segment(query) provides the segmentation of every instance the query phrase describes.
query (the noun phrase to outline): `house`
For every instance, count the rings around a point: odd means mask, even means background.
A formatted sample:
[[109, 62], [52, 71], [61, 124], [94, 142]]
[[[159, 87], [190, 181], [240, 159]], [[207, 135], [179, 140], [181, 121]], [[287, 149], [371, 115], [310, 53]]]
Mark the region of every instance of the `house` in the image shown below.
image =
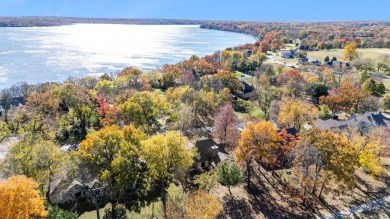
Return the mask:
[[319, 66], [321, 65], [321, 62], [319, 60], [315, 59], [308, 59], [308, 62], [312, 64], [312, 65]]
[[242, 89], [240, 93], [239, 91], [239, 96], [244, 99], [249, 99], [253, 96], [255, 92], [255, 88], [254, 87], [250, 85], [246, 82], [244, 80], [240, 79], [241, 85], [242, 83]]
[[51, 203], [56, 205], [61, 204], [61, 205], [66, 204], [71, 204], [79, 201], [80, 200], [90, 199], [93, 197], [99, 197], [103, 199], [107, 191], [107, 187], [101, 183], [96, 179], [90, 181], [85, 183], [82, 183], [75, 178], [68, 186], [64, 188], [58, 185], [51, 185], [50, 198]]
[[386, 128], [390, 131], [390, 116], [386, 114], [379, 112], [367, 112], [363, 114], [359, 114], [355, 113], [350, 115], [350, 117], [346, 120], [333, 120], [335, 119], [324, 120], [318, 119], [313, 122], [315, 126], [321, 129], [326, 130], [338, 129], [339, 130], [347, 129], [349, 127], [356, 127], [362, 132], [366, 132], [372, 127], [377, 127], [381, 126]]
[[307, 58], [301, 58], [300, 60], [299, 58], [298, 64], [303, 64], [307, 63], [309, 59]]
[[188, 171], [193, 172], [197, 170], [215, 168], [218, 164], [219, 163], [224, 160], [232, 160], [232, 157], [225, 151], [221, 145], [216, 143], [213, 139], [207, 138], [202, 138], [193, 143], [188, 141], [186, 147], [189, 148], [196, 148], [199, 154], [199, 156], [196, 161], [196, 162], [193, 167]]
[[298, 64], [305, 64], [307, 63], [317, 66], [321, 65], [321, 62], [316, 59], [301, 58], [300, 60], [299, 58]]
[[331, 67], [338, 68], [349, 68], [350, 66], [350, 64], [346, 62], [336, 61], [327, 61], [329, 62], [325, 62], [324, 65], [326, 67], [333, 68]]
[[288, 59], [294, 58], [298, 54], [297, 50], [283, 50], [285, 51], [281, 51], [279, 54], [281, 58]]
[[250, 57], [252, 54], [252, 50], [248, 49], [246, 49], [246, 53], [247, 57]]

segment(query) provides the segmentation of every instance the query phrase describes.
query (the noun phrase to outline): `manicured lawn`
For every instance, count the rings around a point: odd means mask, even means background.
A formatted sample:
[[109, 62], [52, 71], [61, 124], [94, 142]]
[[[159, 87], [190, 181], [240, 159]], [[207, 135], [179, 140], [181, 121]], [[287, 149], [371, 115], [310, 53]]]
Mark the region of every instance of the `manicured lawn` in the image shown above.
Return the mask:
[[[330, 56], [330, 60], [334, 55], [337, 59], [337, 60], [341, 61], [343, 57], [343, 49], [331, 49], [333, 50], [313, 51], [307, 52], [308, 58], [318, 59], [319, 61], [323, 62], [326, 56]], [[364, 58], [368, 58], [369, 57], [375, 60], [376, 59], [382, 55], [386, 54], [390, 54], [390, 49], [384, 48], [383, 49], [377, 48], [370, 48], [368, 49], [358, 49], [359, 56]]]

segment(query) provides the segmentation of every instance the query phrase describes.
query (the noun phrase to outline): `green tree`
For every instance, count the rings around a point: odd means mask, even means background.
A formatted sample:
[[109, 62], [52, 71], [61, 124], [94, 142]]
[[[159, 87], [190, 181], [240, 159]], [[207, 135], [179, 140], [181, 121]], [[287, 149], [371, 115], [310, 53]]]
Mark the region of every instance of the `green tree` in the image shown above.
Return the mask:
[[131, 123], [136, 127], [141, 129], [149, 134], [151, 134], [159, 130], [161, 126], [159, 120], [168, 113], [169, 105], [165, 99], [157, 94], [151, 92], [145, 91], [137, 93], [131, 97], [121, 105], [119, 107], [121, 111], [122, 117], [127, 123]]
[[324, 60], [325, 62], [329, 62], [330, 60], [329, 56], [326, 56]]
[[230, 194], [232, 197], [231, 188], [233, 186], [235, 186], [244, 180], [241, 172], [238, 166], [234, 162], [225, 160], [220, 163], [217, 167], [219, 182], [223, 185], [227, 186]]
[[115, 210], [111, 209], [106, 209], [104, 214], [103, 219], [126, 219], [128, 218], [126, 213], [126, 209], [123, 207], [118, 206], [114, 207], [116, 208]]
[[318, 103], [321, 96], [325, 96], [328, 95], [328, 87], [323, 83], [313, 83], [309, 85], [307, 89], [307, 94], [315, 98]]
[[48, 212], [47, 218], [50, 219], [74, 219], [78, 218], [78, 214], [76, 213], [64, 210], [57, 206], [50, 205], [46, 203], [46, 208]]
[[218, 181], [218, 177], [217, 172], [211, 171], [210, 172], [206, 172], [196, 176], [195, 183], [199, 184], [199, 188], [204, 190], [207, 192], [208, 192], [217, 185]]
[[10, 131], [7, 124], [1, 120], [0, 121], [0, 144], [8, 135], [9, 133], [10, 135]]
[[376, 95], [377, 96], [381, 95], [385, 93], [385, 87], [383, 83], [381, 82], [377, 83], [376, 81], [372, 79], [367, 79], [362, 85], [363, 90], [364, 90], [371, 93], [372, 95]]
[[390, 94], [386, 94], [383, 99], [385, 108], [386, 110], [390, 110]]
[[193, 163], [194, 152], [190, 150], [186, 149], [185, 145], [187, 141], [187, 139], [179, 133], [173, 131], [169, 131], [164, 134], [158, 134], [142, 142], [142, 147], [144, 151], [144, 155], [143, 157], [149, 169], [151, 175], [153, 179], [157, 181], [161, 185], [162, 193], [161, 195], [164, 209], [164, 214], [166, 213], [167, 189], [172, 181], [175, 179], [175, 174], [179, 171], [187, 170]]

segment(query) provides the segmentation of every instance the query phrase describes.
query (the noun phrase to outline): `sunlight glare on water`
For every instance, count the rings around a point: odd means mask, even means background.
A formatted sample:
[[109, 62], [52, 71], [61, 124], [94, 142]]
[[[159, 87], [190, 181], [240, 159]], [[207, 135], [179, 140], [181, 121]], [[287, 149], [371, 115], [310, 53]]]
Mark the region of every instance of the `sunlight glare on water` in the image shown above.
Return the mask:
[[201, 29], [196, 25], [122, 25], [100, 24], [78, 24], [69, 26], [47, 27], [13, 28], [0, 28], [0, 89], [21, 81], [26, 81], [30, 83], [41, 83], [47, 81], [63, 81], [69, 76], [81, 77], [106, 72], [118, 72], [123, 68], [129, 66], [137, 67], [143, 70], [150, 70], [167, 63], [175, 63], [188, 58], [192, 55], [203, 56], [225, 48], [247, 43], [252, 43], [256, 40], [248, 35], [213, 30]]

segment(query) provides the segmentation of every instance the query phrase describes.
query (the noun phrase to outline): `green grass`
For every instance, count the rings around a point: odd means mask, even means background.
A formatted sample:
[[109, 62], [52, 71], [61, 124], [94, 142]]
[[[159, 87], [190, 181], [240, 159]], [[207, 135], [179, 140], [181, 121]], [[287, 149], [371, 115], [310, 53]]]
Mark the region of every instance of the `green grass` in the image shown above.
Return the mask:
[[[127, 214], [128, 218], [146, 219], [155, 218], [162, 218], [163, 214], [163, 208], [161, 200], [157, 200], [159, 201], [154, 202], [149, 205], [145, 206], [140, 209], [140, 212], [128, 211], [127, 209]], [[176, 186], [172, 183], [168, 189], [168, 193], [173, 196], [178, 196], [183, 194], [183, 190], [182, 187], [180, 187]], [[81, 219], [95, 219], [96, 217], [96, 211], [90, 211], [84, 213], [77, 218]], [[107, 204], [103, 209], [102, 207], [99, 211], [101, 219], [102, 218], [104, 214], [105, 209], [107, 209], [111, 208], [111, 204]]]
[[160, 95], [164, 95], [166, 93], [161, 89], [155, 89], [154, 91], [155, 93]]
[[243, 75], [244, 74], [238, 71], [237, 71], [234, 73], [236, 78], [241, 78]]
[[256, 109], [250, 113], [251, 116], [258, 119], [264, 119], [265, 117], [265, 115], [263, 111], [258, 108]]
[[382, 81], [385, 86], [387, 91], [390, 91], [390, 80], [384, 80]]
[[[307, 52], [308, 59], [309, 58], [317, 59], [322, 62], [323, 62], [326, 56], [330, 56], [330, 60], [334, 55], [337, 59], [337, 60], [342, 61], [344, 49], [331, 49], [333, 50], [311, 51]], [[384, 48], [383, 49], [377, 48], [371, 48], [367, 49], [358, 49], [359, 57], [366, 58], [370, 57], [371, 58], [375, 60], [376, 59], [380, 57], [381, 55], [388, 54], [390, 55], [390, 49]]]

